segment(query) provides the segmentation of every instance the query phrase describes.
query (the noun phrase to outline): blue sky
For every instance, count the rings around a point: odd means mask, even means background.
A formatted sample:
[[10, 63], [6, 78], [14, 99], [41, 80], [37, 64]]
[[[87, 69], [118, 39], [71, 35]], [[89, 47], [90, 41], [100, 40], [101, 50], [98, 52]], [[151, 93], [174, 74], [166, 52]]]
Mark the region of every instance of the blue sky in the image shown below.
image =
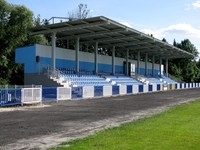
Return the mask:
[[169, 43], [172, 43], [174, 38], [178, 42], [184, 39], [190, 39], [192, 43], [196, 46], [200, 53], [200, 0], [124, 0], [122, 1], [112, 0], [52, 0], [7, 0], [8, 3], [24, 5], [31, 10], [36, 17], [39, 13], [42, 18], [50, 19], [52, 16], [67, 17], [69, 12], [75, 10], [80, 3], [87, 4], [90, 11], [90, 17], [99, 16], [105, 16], [116, 21], [123, 23], [137, 30], [144, 32], [148, 34], [152, 34], [159, 39], [166, 38]]

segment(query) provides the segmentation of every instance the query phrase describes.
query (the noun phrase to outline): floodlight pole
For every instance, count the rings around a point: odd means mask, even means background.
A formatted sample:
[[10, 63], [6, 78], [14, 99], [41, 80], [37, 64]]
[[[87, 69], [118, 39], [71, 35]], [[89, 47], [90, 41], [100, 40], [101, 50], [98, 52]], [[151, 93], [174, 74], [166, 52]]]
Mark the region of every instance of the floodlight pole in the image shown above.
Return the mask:
[[98, 42], [96, 42], [95, 45], [95, 74], [98, 74]]
[[52, 65], [53, 73], [55, 71], [56, 67], [56, 32], [53, 32], [51, 37], [52, 43]]
[[148, 53], [146, 53], [145, 56], [145, 75], [148, 76]]
[[137, 54], [137, 74], [140, 75], [140, 51], [138, 51]]
[[127, 49], [126, 52], [126, 74], [128, 77], [129, 73], [129, 61], [128, 63], [129, 55], [129, 49]]
[[81, 38], [77, 37], [76, 42], [76, 73], [80, 72], [79, 71], [79, 43], [80, 39]]
[[115, 72], [115, 46], [113, 46], [112, 53], [112, 73], [114, 76]]

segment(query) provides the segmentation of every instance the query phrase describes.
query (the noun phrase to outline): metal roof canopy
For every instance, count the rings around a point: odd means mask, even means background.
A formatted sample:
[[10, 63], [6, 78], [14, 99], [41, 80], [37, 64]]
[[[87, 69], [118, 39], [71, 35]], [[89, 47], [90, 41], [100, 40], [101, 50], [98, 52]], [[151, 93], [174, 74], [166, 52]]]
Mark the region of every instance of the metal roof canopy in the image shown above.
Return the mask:
[[194, 56], [194, 55], [167, 43], [145, 34], [141, 32], [126, 26], [110, 19], [103, 16], [98, 16], [100, 17], [96, 17], [65, 22], [39, 26], [40, 27], [31, 28], [30, 31], [31, 35], [44, 34], [56, 33], [57, 39], [63, 39], [68, 40], [73, 39], [80, 38], [80, 43], [93, 43], [98, 42], [100, 47], [110, 47], [115, 46], [116, 50], [120, 50], [129, 49], [130, 52], [135, 53], [139, 51], [142, 53], [148, 53], [149, 56], [155, 56], [161, 58], [167, 59], [184, 58], [189, 58]]

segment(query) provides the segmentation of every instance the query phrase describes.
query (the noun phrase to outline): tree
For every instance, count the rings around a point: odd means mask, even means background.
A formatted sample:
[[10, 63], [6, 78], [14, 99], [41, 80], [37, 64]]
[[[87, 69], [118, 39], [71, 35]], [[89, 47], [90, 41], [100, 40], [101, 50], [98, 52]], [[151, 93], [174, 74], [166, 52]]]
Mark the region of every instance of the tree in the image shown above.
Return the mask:
[[79, 4], [77, 9], [73, 11], [69, 12], [68, 11], [68, 15], [69, 21], [80, 19], [84, 19], [88, 18], [90, 10], [88, 9], [87, 4]]
[[0, 0], [0, 53], [0, 84], [23, 84], [23, 66], [21, 65], [15, 64], [15, 48], [20, 47], [27, 45], [31, 45], [35, 43], [39, 43], [46, 42], [44, 38], [41, 36], [30, 36], [28, 33], [28, 28], [33, 27], [34, 23], [33, 19], [33, 15], [31, 11], [26, 8], [25, 6], [21, 6], [9, 4], [4, 0]]
[[195, 59], [198, 55], [198, 51], [195, 46], [191, 43], [189, 39], [184, 39], [186, 40], [181, 41], [181, 43], [177, 43], [174, 38], [174, 40], [173, 45], [181, 49], [193, 54], [194, 56], [190, 58], [183, 58], [171, 60], [169, 63], [169, 70], [170, 74], [171, 74], [179, 78], [183, 81], [188, 82], [196, 82], [200, 80], [200, 68], [198, 68], [199, 64], [199, 63], [195, 61]]

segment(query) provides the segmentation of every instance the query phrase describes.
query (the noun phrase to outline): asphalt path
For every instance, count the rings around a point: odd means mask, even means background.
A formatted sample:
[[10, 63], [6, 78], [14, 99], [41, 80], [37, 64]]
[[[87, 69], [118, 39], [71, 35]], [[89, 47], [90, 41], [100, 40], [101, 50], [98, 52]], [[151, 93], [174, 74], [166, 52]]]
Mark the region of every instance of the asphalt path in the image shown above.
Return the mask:
[[46, 149], [50, 147], [55, 146], [62, 142], [86, 136], [94, 133], [100, 130], [111, 127], [118, 126], [123, 123], [132, 121], [159, 113], [177, 105], [195, 100], [200, 98], [200, 88], [195, 89], [179, 90], [160, 92], [143, 94], [119, 96], [103, 98], [89, 99], [56, 103], [28, 107], [16, 108], [0, 108], [0, 149]]

